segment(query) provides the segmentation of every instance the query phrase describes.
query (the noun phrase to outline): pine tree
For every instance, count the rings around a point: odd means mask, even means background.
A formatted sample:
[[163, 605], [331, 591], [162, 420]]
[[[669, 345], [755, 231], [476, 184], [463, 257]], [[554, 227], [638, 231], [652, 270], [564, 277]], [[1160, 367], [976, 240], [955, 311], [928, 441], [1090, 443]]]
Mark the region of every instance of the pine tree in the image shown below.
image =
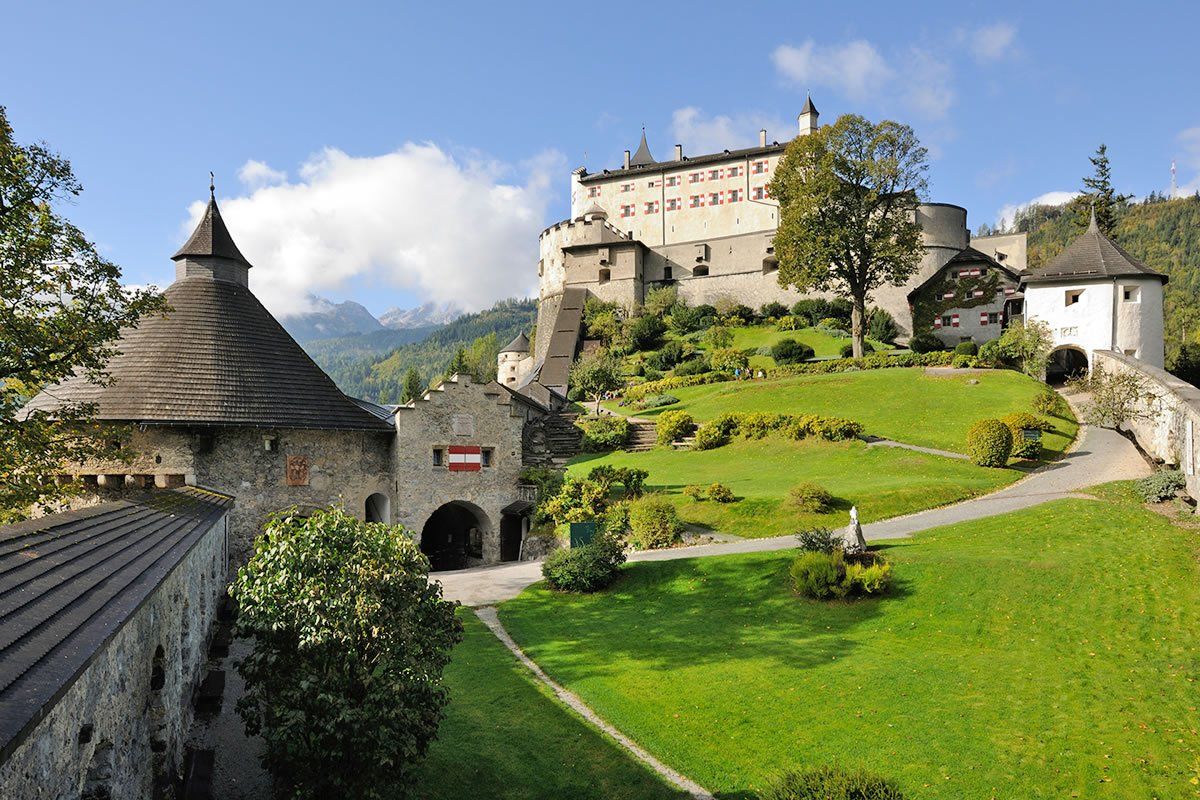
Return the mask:
[[424, 390], [424, 386], [419, 373], [415, 367], [410, 367], [405, 374], [400, 402], [404, 404], [408, 403], [422, 396]]
[[452, 376], [456, 374], [466, 374], [470, 372], [469, 365], [467, 359], [466, 348], [459, 345], [450, 364], [447, 369], [447, 376]]
[[1083, 178], [1084, 192], [1075, 202], [1075, 207], [1081, 227], [1087, 227], [1093, 207], [1099, 229], [1106, 234], [1111, 234], [1115, 226], [1117, 209], [1131, 199], [1131, 195], [1116, 193], [1111, 183], [1111, 169], [1105, 144], [1101, 143], [1093, 156], [1089, 159], [1093, 167], [1093, 175]]

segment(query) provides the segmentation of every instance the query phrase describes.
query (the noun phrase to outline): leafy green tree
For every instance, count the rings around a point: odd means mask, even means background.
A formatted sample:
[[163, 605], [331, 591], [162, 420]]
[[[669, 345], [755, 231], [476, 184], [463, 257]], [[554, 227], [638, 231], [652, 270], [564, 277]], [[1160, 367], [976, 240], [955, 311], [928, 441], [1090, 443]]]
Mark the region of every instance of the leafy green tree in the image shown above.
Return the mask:
[[166, 309], [157, 292], [122, 288], [120, 267], [102, 257], [82, 232], [54, 210], [79, 195], [83, 191], [68, 162], [43, 144], [18, 145], [4, 109], [0, 106], [0, 523], [22, 518], [31, 506], [48, 506], [73, 491], [71, 486], [53, 480], [63, 467], [94, 459], [111, 460], [123, 458], [120, 431], [94, 424], [95, 406], [76, 402], [53, 412], [33, 411], [22, 420], [20, 409], [35, 392], [78, 372], [98, 383], [106, 381], [105, 366], [116, 352], [120, 329], [136, 325], [143, 316]]
[[240, 569], [230, 591], [239, 604], [238, 633], [254, 641], [254, 651], [237, 666], [247, 688], [237, 707], [249, 735], [261, 735], [266, 746], [262, 761], [273, 776], [279, 796], [293, 798], [401, 798], [413, 796], [414, 775], [438, 729], [448, 697], [441, 675], [462, 632], [453, 604], [442, 600], [440, 585], [428, 581], [428, 562], [403, 528], [356, 520], [342, 509], [324, 509], [308, 517], [277, 515], [268, 523], [249, 562]]
[[1093, 167], [1093, 174], [1083, 178], [1084, 192], [1073, 201], [1079, 228], [1087, 228], [1093, 208], [1099, 230], [1110, 236], [1115, 228], [1117, 211], [1133, 197], [1127, 194], [1119, 194], [1114, 190], [1111, 180], [1111, 169], [1106, 147], [1103, 142], [1089, 159]]
[[499, 345], [496, 333], [490, 333], [474, 340], [466, 350], [465, 357], [468, 370], [475, 382], [482, 383], [493, 381], [497, 378]]
[[416, 367], [410, 367], [404, 376], [403, 388], [400, 399], [401, 404], [408, 403], [420, 398], [424, 392], [424, 384]]
[[679, 304], [678, 291], [675, 286], [665, 286], [650, 289], [646, 294], [643, 304], [643, 313], [652, 316], [663, 317]]
[[1169, 365], [1169, 371], [1178, 378], [1195, 386], [1200, 385], [1200, 343], [1187, 342], [1180, 345]]
[[733, 345], [734, 338], [732, 332], [726, 327], [719, 325], [714, 325], [706, 331], [703, 337], [704, 341], [709, 348], [714, 350], [727, 348]]
[[570, 372], [569, 380], [571, 387], [577, 390], [583, 397], [595, 399], [595, 413], [600, 414], [600, 402], [606, 392], [614, 391], [624, 385], [619, 361], [605, 350], [599, 350], [594, 353], [585, 355], [574, 364]]
[[778, 283], [806, 292], [831, 290], [851, 300], [851, 328], [854, 357], [863, 355], [865, 311], [870, 292], [884, 284], [901, 285], [917, 270], [922, 253], [920, 227], [915, 218], [920, 197], [926, 192], [927, 153], [910, 127], [889, 120], [874, 124], [859, 115], [844, 115], [833, 124], [791, 141], [768, 188], [780, 205], [780, 222], [774, 241], [779, 263]]
[[1040, 379], [1044, 375], [1053, 344], [1052, 334], [1048, 325], [1039, 319], [1026, 322], [1015, 320], [1006, 328], [998, 341], [998, 350], [1002, 356], [1020, 364], [1023, 372], [1032, 377]]
[[1083, 417], [1089, 424], [1114, 429], [1136, 420], [1154, 420], [1161, 412], [1160, 403], [1150, 381], [1139, 373], [1131, 370], [1119, 370], [1109, 373], [1099, 364], [1095, 364], [1089, 374], [1073, 382], [1074, 387], [1087, 394]]

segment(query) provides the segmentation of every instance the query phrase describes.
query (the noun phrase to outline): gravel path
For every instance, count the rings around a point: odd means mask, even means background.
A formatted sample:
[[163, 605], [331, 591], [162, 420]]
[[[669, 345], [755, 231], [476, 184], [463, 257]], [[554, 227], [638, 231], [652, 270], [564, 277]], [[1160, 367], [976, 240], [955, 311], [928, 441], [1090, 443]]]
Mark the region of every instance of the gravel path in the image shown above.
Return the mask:
[[[979, 519], [1023, 509], [1053, 500], [1078, 496], [1081, 489], [1109, 481], [1135, 478], [1150, 474], [1151, 469], [1137, 448], [1125, 437], [1115, 431], [1081, 425], [1074, 447], [1062, 458], [1040, 468], [1021, 480], [989, 495], [947, 506], [865, 525], [862, 530], [869, 541], [902, 538], [927, 529]], [[540, 562], [521, 562], [432, 574], [442, 584], [445, 597], [473, 607], [494, 605], [517, 596], [524, 588], [541, 579]], [[794, 536], [770, 537], [632, 553], [629, 561], [657, 561], [787, 549], [795, 546]]]

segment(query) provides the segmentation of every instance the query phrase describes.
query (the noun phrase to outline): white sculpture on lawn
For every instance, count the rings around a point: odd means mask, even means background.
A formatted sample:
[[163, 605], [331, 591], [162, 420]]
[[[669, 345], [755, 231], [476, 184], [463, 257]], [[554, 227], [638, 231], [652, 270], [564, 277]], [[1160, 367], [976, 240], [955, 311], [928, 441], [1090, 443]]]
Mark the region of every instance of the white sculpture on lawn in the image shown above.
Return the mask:
[[850, 522], [843, 535], [843, 549], [846, 554], [856, 554], [864, 552], [867, 546], [858, 517], [857, 506], [852, 506], [850, 513]]

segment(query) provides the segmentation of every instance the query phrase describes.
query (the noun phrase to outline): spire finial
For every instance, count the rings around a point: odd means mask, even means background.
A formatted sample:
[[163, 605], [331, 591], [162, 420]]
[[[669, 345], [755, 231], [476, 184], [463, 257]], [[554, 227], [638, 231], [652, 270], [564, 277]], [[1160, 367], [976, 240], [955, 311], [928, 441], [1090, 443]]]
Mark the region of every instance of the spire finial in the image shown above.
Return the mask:
[[210, 199], [215, 200], [215, 178], [214, 173], [210, 170]]

